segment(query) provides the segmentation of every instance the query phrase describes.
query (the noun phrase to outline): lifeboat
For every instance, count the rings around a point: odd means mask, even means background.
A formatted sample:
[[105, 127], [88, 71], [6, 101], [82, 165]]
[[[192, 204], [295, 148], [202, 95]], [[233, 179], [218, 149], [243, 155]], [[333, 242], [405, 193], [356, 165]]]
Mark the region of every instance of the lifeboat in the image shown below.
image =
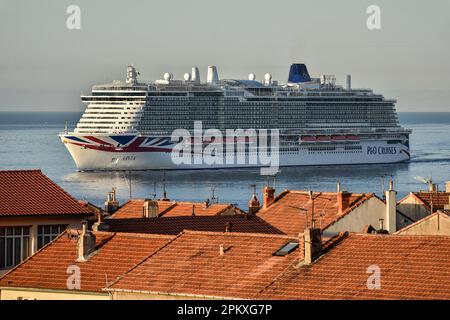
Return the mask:
[[301, 141], [306, 142], [314, 142], [318, 139], [314, 136], [301, 136]]
[[347, 135], [346, 138], [346, 140], [355, 141], [359, 141], [360, 139], [358, 136], [354, 135]]
[[331, 136], [317, 136], [317, 141], [323, 142], [327, 142], [331, 141]]
[[331, 139], [334, 141], [345, 141], [346, 139], [347, 138], [343, 135], [334, 135], [336, 136], [332, 136]]

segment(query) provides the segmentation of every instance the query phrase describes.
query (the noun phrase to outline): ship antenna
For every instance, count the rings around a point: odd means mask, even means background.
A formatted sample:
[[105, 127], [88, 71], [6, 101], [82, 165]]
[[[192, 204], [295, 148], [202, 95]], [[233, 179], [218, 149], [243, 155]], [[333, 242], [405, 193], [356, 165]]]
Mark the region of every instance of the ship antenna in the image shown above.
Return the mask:
[[68, 132], [68, 120], [65, 120], [65, 128], [64, 131], [66, 135]]

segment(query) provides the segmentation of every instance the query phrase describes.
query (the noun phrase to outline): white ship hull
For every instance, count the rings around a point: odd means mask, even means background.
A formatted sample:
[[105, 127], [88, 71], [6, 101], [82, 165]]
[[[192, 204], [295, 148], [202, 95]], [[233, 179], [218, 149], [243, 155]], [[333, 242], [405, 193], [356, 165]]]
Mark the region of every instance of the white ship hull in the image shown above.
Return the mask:
[[[121, 136], [93, 135], [61, 134], [60, 138], [67, 148], [74, 160], [79, 171], [120, 170], [162, 170], [210, 169], [229, 168], [256, 167], [268, 166], [258, 161], [254, 163], [239, 163], [235, 161], [230, 165], [225, 158], [213, 164], [199, 163], [177, 164], [173, 161], [171, 149], [173, 145], [168, 138], [154, 138], [136, 135], [132, 136], [125, 136], [124, 144], [120, 144], [114, 139]], [[394, 144], [381, 140], [368, 140], [357, 143], [359, 150], [345, 150], [343, 144], [323, 143], [315, 143], [314, 146], [332, 146], [332, 150], [324, 151], [311, 151], [312, 144], [299, 146], [289, 151], [279, 151], [279, 166], [337, 165], [360, 164], [395, 163], [408, 161], [410, 156], [407, 144], [398, 143]]]

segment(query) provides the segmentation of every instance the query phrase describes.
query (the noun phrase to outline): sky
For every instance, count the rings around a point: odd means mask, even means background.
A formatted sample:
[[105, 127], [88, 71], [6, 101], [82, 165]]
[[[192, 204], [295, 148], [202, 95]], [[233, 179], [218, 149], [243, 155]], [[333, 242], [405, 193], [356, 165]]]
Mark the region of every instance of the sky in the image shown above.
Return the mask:
[[[295, 62], [307, 64], [310, 73], [314, 78], [324, 74], [335, 74], [339, 84], [345, 84], [345, 74], [352, 74], [352, 87], [371, 88], [376, 92], [398, 100], [397, 111], [450, 111], [450, 0], [419, 1], [415, 0], [324, 0], [320, 1], [286, 0], [273, 1], [257, 0], [153, 0], [149, 1], [97, 0], [0, 0], [0, 111], [82, 111], [84, 107], [80, 100], [80, 94], [89, 92], [92, 85], [125, 78], [126, 65], [132, 64], [140, 71], [142, 80], [161, 79], [164, 72], [170, 72], [179, 79], [195, 65], [199, 65], [201, 76], [205, 80], [207, 65], [217, 65], [220, 78], [246, 78], [252, 71], [260, 81], [268, 71], [279, 82], [286, 81], [290, 64]], [[74, 30], [67, 29], [66, 22], [69, 16], [66, 11], [69, 5], [78, 5], [81, 10], [81, 28]], [[380, 9], [381, 30], [368, 30], [366, 23], [369, 16], [366, 12], [369, 5], [378, 5]]]

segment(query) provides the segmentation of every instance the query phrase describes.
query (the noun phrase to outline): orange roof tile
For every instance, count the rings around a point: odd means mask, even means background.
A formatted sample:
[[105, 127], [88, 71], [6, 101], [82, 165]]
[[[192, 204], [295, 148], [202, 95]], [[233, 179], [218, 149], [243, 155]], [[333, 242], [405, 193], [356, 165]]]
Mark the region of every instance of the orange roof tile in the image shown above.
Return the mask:
[[232, 232], [266, 233], [269, 234], [281, 234], [284, 233], [257, 216], [250, 217], [239, 215], [228, 216], [179, 216], [173, 217], [151, 218], [129, 219], [105, 219], [105, 223], [109, 226], [109, 231], [116, 232], [131, 232], [144, 233], [163, 234], [176, 235], [185, 230], [207, 231], [224, 232], [228, 225]]
[[[253, 296], [271, 283], [277, 275], [284, 271], [294, 260], [299, 258], [301, 250], [297, 249], [285, 256], [276, 256], [272, 254], [289, 241], [297, 239], [281, 235], [271, 235], [232, 233], [218, 233], [185, 231], [167, 246], [151, 255], [141, 263], [120, 277], [108, 290], [124, 290], [139, 291], [166, 294], [180, 294], [215, 297], [224, 297], [243, 298]], [[220, 245], [223, 245], [224, 253], [220, 254]]]
[[93, 215], [88, 208], [81, 204], [75, 199], [41, 172], [41, 170], [12, 170], [10, 171], [0, 171], [0, 217], [13, 216], [40, 215]]
[[[450, 236], [444, 236], [371, 235], [351, 234], [309, 266], [296, 267], [292, 266], [270, 286], [255, 298], [262, 299], [450, 299]], [[381, 289], [368, 289], [367, 284], [368, 277], [372, 274], [367, 272], [367, 268], [373, 264], [380, 268]]]
[[444, 205], [449, 204], [449, 201], [450, 193], [446, 192], [428, 192], [422, 191], [420, 192], [413, 192], [412, 194], [417, 197], [421, 201], [430, 209], [431, 207], [431, 202], [433, 205], [433, 211], [438, 210], [442, 210], [444, 209]]
[[[284, 233], [293, 236], [303, 232], [307, 226], [307, 220], [310, 227], [312, 202], [307, 191], [285, 191], [275, 198], [275, 202], [265, 209], [260, 210], [257, 215]], [[316, 226], [324, 229], [352, 211], [355, 208], [375, 195], [372, 194], [350, 194], [349, 207], [341, 214], [339, 214], [337, 198], [337, 193], [329, 192], [313, 192], [314, 204], [314, 209]]]
[[118, 276], [131, 268], [153, 252], [170, 241], [174, 237], [170, 236], [147, 235], [101, 232], [93, 232], [96, 236], [97, 250], [87, 262], [76, 262], [77, 254], [77, 240], [69, 238], [70, 234], [77, 233], [73, 230], [68, 230], [46, 246], [13, 269], [0, 279], [0, 287], [17, 287], [26, 288], [59, 289], [66, 290], [68, 277], [67, 268], [72, 265], [80, 267], [81, 281], [81, 291], [100, 291], [106, 284], [106, 277], [110, 283]]
[[[165, 201], [158, 200], [158, 215], [166, 217], [187, 216], [192, 215], [193, 207], [194, 205], [194, 212], [196, 216], [212, 216], [221, 214], [229, 209], [233, 209], [240, 214], [244, 214], [241, 210], [232, 206], [231, 204], [211, 204], [205, 208], [203, 203], [187, 202]], [[128, 218], [143, 218], [143, 211], [144, 199], [134, 199], [127, 202], [110, 217], [115, 219]]]

